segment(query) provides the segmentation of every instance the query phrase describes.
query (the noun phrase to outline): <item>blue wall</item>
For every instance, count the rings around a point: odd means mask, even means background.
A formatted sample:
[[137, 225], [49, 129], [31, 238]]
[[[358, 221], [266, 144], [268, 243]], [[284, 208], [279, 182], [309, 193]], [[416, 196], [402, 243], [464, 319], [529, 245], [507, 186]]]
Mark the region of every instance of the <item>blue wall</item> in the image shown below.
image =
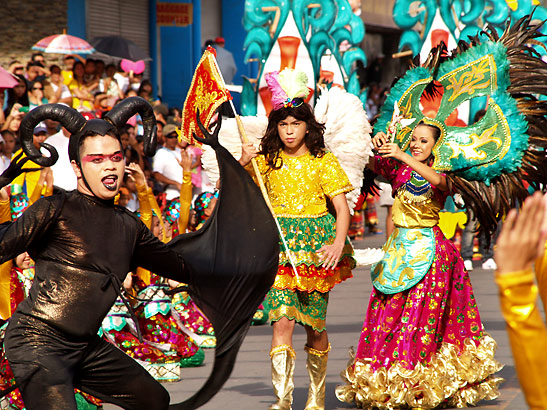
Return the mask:
[[[193, 24], [185, 27], [176, 27], [164, 26], [160, 27], [159, 34], [161, 59], [162, 101], [172, 107], [177, 107], [182, 108], [186, 95], [190, 86], [194, 70], [201, 56], [201, 0], [190, 0], [186, 1], [176, 0], [161, 0], [171, 2], [193, 3]], [[156, 30], [155, 21], [155, 16], [153, 22], [151, 18], [150, 28], [151, 32]], [[156, 0], [152, 0], [153, 4], [155, 9]], [[154, 53], [151, 57], [155, 58], [155, 50]]]
[[86, 0], [68, 0], [67, 5], [67, 34], [73, 35], [86, 40]]

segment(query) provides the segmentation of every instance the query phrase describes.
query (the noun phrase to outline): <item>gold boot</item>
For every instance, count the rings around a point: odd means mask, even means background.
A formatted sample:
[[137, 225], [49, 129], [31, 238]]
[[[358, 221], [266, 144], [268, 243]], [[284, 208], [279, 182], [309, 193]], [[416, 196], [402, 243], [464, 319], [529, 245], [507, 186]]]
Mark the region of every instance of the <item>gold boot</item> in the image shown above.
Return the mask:
[[330, 342], [328, 348], [324, 351], [317, 350], [306, 346], [304, 347], [308, 354], [306, 365], [310, 379], [310, 385], [305, 410], [324, 410], [325, 406], [325, 389], [326, 373], [328, 357], [328, 353], [331, 348]]
[[277, 398], [277, 402], [273, 404], [269, 407], [269, 410], [292, 410], [291, 406], [293, 398], [292, 395], [294, 389], [293, 376], [295, 365], [295, 351], [290, 345], [278, 345], [270, 351], [272, 377], [272, 382], [275, 394]]

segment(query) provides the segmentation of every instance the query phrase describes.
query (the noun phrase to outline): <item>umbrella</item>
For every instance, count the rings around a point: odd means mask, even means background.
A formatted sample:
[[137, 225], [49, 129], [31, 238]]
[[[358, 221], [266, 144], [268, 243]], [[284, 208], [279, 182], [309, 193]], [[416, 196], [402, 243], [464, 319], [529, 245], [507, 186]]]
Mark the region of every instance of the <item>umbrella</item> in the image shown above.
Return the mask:
[[71, 54], [75, 53], [80, 54], [90, 54], [96, 51], [89, 43], [82, 39], [74, 36], [63, 33], [46, 37], [37, 42], [32, 48], [33, 50], [37, 50], [48, 53]]
[[12, 74], [8, 71], [1, 67], [0, 68], [0, 88], [12, 88], [16, 85], [18, 84], [18, 79]]
[[144, 60], [151, 60], [148, 54], [133, 42], [123, 37], [114, 35], [110, 36], [98, 37], [91, 41], [97, 52], [108, 55], [110, 56], [133, 61]]

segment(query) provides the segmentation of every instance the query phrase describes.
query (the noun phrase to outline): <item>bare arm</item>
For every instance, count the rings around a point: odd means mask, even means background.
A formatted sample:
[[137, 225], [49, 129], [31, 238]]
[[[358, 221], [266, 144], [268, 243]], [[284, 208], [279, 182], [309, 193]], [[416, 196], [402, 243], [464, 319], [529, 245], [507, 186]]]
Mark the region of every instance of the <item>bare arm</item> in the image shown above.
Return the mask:
[[408, 165], [430, 183], [442, 191], [448, 191], [448, 185], [445, 177], [437, 172], [427, 165], [417, 160], [410, 155], [402, 151], [398, 145], [394, 143], [384, 143], [378, 150], [379, 153], [385, 157], [390, 157], [400, 161]]
[[10, 112], [6, 118], [1, 128], [1, 131], [7, 130], [14, 119], [18, 118], [22, 119], [25, 113], [19, 112], [19, 110], [22, 106], [21, 104], [17, 103], [15, 103], [11, 109]]
[[346, 199], [345, 194], [340, 194], [332, 198], [332, 203], [336, 211], [336, 235], [332, 245], [324, 245], [317, 251], [323, 264], [326, 269], [334, 268], [342, 255], [350, 222], [350, 211]]

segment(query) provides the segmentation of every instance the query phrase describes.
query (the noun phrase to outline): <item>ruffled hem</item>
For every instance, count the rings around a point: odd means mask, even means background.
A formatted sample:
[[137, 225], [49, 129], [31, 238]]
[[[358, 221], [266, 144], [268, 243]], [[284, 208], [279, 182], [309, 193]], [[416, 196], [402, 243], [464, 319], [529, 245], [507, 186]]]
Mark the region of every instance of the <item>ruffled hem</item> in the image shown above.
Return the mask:
[[181, 367], [178, 362], [170, 363], [152, 363], [143, 361], [136, 359], [136, 361], [142, 365], [154, 379], [160, 382], [176, 382], [181, 380]]
[[298, 276], [295, 276], [293, 269], [290, 265], [279, 265], [278, 272], [272, 287], [279, 290], [288, 289], [309, 292], [318, 291], [322, 293], [329, 292], [333, 287], [349, 278], [353, 277], [352, 270], [355, 266], [355, 260], [351, 257], [344, 257], [337, 265], [334, 269], [327, 270], [321, 267], [319, 268], [313, 265], [309, 266], [304, 264], [296, 266]]
[[[322, 264], [319, 255], [315, 250], [304, 250], [294, 251], [290, 250], [290, 255], [293, 259], [294, 263], [298, 266], [299, 265], [313, 266], [320, 267]], [[353, 247], [350, 243], [346, 243], [343, 248], [341, 258], [353, 258], [354, 251]], [[279, 258], [279, 264], [282, 265], [291, 263], [286, 251], [281, 251]]]
[[318, 332], [323, 332], [326, 328], [326, 320], [319, 318], [314, 318], [302, 312], [293, 306], [282, 306], [279, 308], [270, 310], [269, 315], [269, 319], [271, 324], [279, 320], [283, 317], [287, 318], [289, 320], [293, 320], [300, 324], [305, 326], [309, 326]]
[[504, 367], [493, 358], [497, 344], [492, 337], [485, 333], [477, 347], [471, 339], [465, 339], [463, 352], [455, 345], [445, 342], [427, 364], [418, 363], [413, 369], [408, 369], [396, 362], [388, 370], [384, 367], [374, 370], [367, 360], [354, 360], [354, 352], [350, 349], [350, 360], [348, 368], [340, 374], [346, 385], [336, 387], [336, 396], [341, 402], [355, 403], [358, 408], [374, 408], [390, 410], [401, 408], [415, 407], [427, 409], [450, 407], [462, 408], [477, 404], [481, 400], [493, 400], [499, 396], [498, 386], [504, 379], [491, 376]]

